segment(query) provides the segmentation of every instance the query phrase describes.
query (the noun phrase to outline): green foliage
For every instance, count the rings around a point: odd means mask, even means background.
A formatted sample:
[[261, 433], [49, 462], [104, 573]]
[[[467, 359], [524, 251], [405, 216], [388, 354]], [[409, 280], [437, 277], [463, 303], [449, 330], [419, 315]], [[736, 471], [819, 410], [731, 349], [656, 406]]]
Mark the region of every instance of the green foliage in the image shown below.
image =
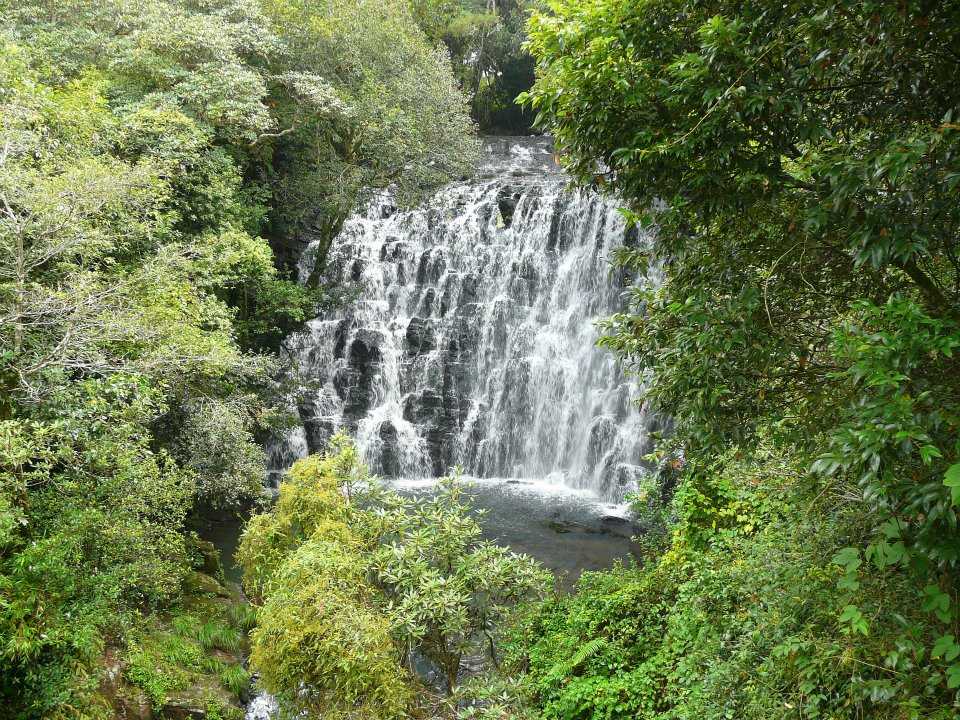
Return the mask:
[[197, 479], [197, 494], [199, 500], [213, 506], [235, 507], [261, 494], [265, 465], [264, 454], [249, 429], [250, 421], [242, 413], [242, 409], [217, 401], [200, 401], [185, 408], [187, 414], [172, 450]]
[[[173, 675], [149, 675], [163, 664], [133, 631], [137, 617], [177, 606], [190, 567], [183, 520], [200, 508], [236, 509], [259, 499], [265, 460], [256, 437], [282, 421], [272, 355], [280, 339], [335, 295], [329, 288], [302, 289], [278, 270], [266, 234], [295, 233], [306, 208], [336, 207], [331, 229], [365, 192], [394, 183], [407, 201], [468, 168], [474, 140], [463, 97], [456, 89], [446, 58], [435, 52], [415, 25], [405, 3], [307, 3], [248, 0], [187, 1], [0, 0], [0, 463], [0, 705], [13, 718], [103, 717], [109, 710], [100, 690], [104, 651], [128, 644], [142, 654], [130, 669], [156, 699]], [[193, 645], [235, 649], [239, 632], [207, 627]], [[310, 21], [286, 25], [287, 15]]]
[[529, 700], [527, 687], [519, 680], [501, 675], [483, 675], [465, 680], [450, 697], [458, 709], [456, 717], [461, 720], [534, 720], [537, 716]]
[[495, 656], [493, 636], [508, 613], [521, 601], [543, 594], [553, 578], [533, 560], [481, 539], [481, 527], [462, 497], [463, 489], [455, 478], [442, 480], [435, 496], [421, 500], [405, 501], [394, 496], [381, 502], [391, 510], [388, 517], [379, 514], [363, 520], [378, 534], [379, 544], [369, 561], [374, 583], [385, 598], [393, 631], [403, 646], [417, 649], [442, 669], [450, 691], [457, 685], [462, 657], [480, 642]]
[[211, 698], [206, 701], [204, 710], [209, 720], [243, 720], [245, 713], [243, 709], [235, 706], [226, 706], [219, 698]]
[[680, 522], [668, 552], [644, 566], [584, 575], [575, 593], [533, 610], [515, 630], [507, 654], [510, 669], [525, 669], [519, 693], [546, 718], [730, 718], [953, 717], [958, 709], [950, 678], [954, 638], [942, 635], [941, 619], [929, 611], [941, 609], [948, 596], [930, 588], [924, 605], [910, 576], [888, 570], [860, 575], [853, 605], [848, 582], [861, 563], [857, 548], [833, 552], [841, 544], [870, 537], [870, 521], [850, 506], [836, 513], [837, 495], [821, 493], [796, 464], [788, 466], [768, 453], [756, 457], [740, 451], [709, 467], [710, 487], [736, 488], [734, 495], [705, 502], [703, 492], [678, 493], [673, 508]]
[[386, 617], [373, 606], [373, 590], [367, 582], [361, 543], [346, 523], [354, 511], [348, 498], [359, 490], [358, 484], [366, 479], [354, 448], [344, 436], [336, 436], [328, 453], [299, 461], [293, 466], [272, 512], [253, 517], [244, 532], [238, 557], [244, 569], [244, 584], [250, 594], [261, 600], [250, 663], [261, 672], [263, 685], [292, 708], [309, 709], [329, 717], [401, 718], [412, 700], [409, 681], [399, 659]]
[[842, 360], [841, 379], [852, 388], [853, 403], [841, 416], [842, 422], [831, 434], [830, 447], [814, 464], [813, 470], [829, 476], [842, 473], [856, 478], [864, 498], [881, 518], [888, 517], [895, 529], [896, 546], [902, 549], [895, 562], [909, 563], [913, 554], [915, 562], [955, 565], [960, 557], [960, 541], [949, 476], [943, 454], [955, 458], [959, 448], [954, 423], [958, 406], [942, 393], [952, 385], [953, 349], [960, 345], [960, 331], [954, 323], [930, 317], [914, 303], [894, 294], [882, 307], [863, 300], [853, 305], [857, 318], [838, 328], [834, 339], [835, 355]]
[[422, 198], [425, 192], [470, 170], [477, 155], [477, 144], [465, 106], [465, 98], [456, 85], [445, 54], [434, 48], [414, 22], [405, 0], [314, 3], [301, 0], [263, 0], [271, 29], [290, 52], [276, 56], [271, 64], [270, 100], [277, 116], [277, 133], [263, 135], [255, 151], [270, 158], [264, 165], [264, 183], [274, 188], [275, 210], [271, 216], [271, 231], [282, 234], [297, 230], [304, 221], [322, 234], [323, 242], [317, 256], [318, 271], [322, 270], [332, 237], [356, 204], [374, 189], [392, 187], [399, 202], [406, 204]]
[[[799, 2], [557, 1], [531, 19], [529, 46], [538, 63], [538, 81], [526, 100], [553, 134], [564, 161], [581, 182], [619, 193], [629, 220], [656, 226], [657, 250], [625, 249], [617, 259], [629, 269], [663, 268], [663, 285], [633, 289], [628, 311], [612, 318], [604, 343], [649, 379], [647, 402], [675, 418], [676, 436], [660, 450], [683, 464], [668, 553], [645, 569], [587, 580], [579, 597], [564, 602], [572, 620], [548, 613], [547, 637], [529, 652], [537, 704], [552, 717], [954, 717], [960, 680], [952, 599], [957, 593], [958, 367], [960, 300], [957, 91], [955, 47], [960, 20], [956, 4]], [[607, 637], [588, 672], [562, 665], [579, 644]], [[603, 628], [633, 621], [658, 630], [619, 644]]]
[[[219, 686], [236, 698], [246, 697], [250, 683], [250, 676], [240, 662], [240, 654], [246, 645], [245, 631], [231, 623], [229, 609], [235, 604], [195, 603], [189, 609], [177, 608], [169, 620], [150, 618], [138, 629], [131, 632], [123, 659], [123, 672], [125, 679], [145, 693], [155, 711], [160, 711], [177, 692], [197, 687], [209, 687], [207, 702], [219, 708], [220, 713], [227, 712], [214, 688]], [[210, 651], [223, 651], [233, 656], [232, 661]]]
[[397, 661], [397, 651], [390, 635], [387, 619], [372, 606], [371, 589], [365, 581], [361, 556], [347, 546], [329, 541], [316, 539], [305, 542], [284, 563], [276, 581], [276, 590], [268, 594], [259, 614], [258, 626], [253, 635], [252, 665], [261, 673], [263, 685], [283, 698], [289, 706], [313, 711], [330, 718], [401, 718], [412, 699], [405, 671]]
[[244, 572], [244, 588], [251, 597], [259, 600], [268, 592], [286, 557], [307, 540], [318, 534], [328, 539], [339, 539], [349, 543], [353, 535], [341, 516], [348, 507], [344, 496], [355, 492], [364, 475], [355, 449], [345, 436], [338, 435], [332, 438], [328, 453], [310, 456], [294, 464], [280, 488], [278, 500], [271, 512], [253, 516], [246, 525], [237, 555]]
[[251, 658], [267, 689], [281, 697], [291, 709], [310, 710], [326, 717], [402, 717], [415, 706], [415, 683], [407, 668], [416, 649], [442, 670], [450, 690], [457, 684], [462, 655], [469, 651], [494, 652], [493, 631], [517, 602], [543, 594], [549, 577], [533, 560], [480, 540], [480, 527], [461, 499], [461, 489], [455, 481], [444, 482], [435, 497], [417, 500], [400, 497], [368, 476], [348, 438], [338, 434], [326, 454], [297, 461], [283, 486], [275, 509], [250, 520], [239, 550], [247, 591], [261, 602]]
[[233, 603], [228, 608], [228, 612], [227, 616], [231, 625], [245, 633], [249, 633], [256, 625], [256, 610], [252, 605], [245, 603]]
[[235, 664], [224, 664], [219, 671], [219, 678], [224, 688], [237, 697], [242, 698], [246, 696], [249, 691], [251, 683], [251, 677], [242, 664], [237, 663]]
[[155, 397], [136, 384], [118, 380], [90, 381], [58, 391], [42, 415], [0, 423], [0, 485], [8, 502], [19, 506], [18, 529], [0, 558], [0, 596], [3, 600], [0, 626], [4, 640], [0, 654], [9, 688], [21, 684], [22, 697], [47, 694], [55, 688], [34, 686], [39, 670], [62, 655], [91, 662], [102, 650], [102, 632], [116, 628], [120, 613], [159, 606], [177, 594], [186, 568], [186, 552], [180, 528], [192, 494], [191, 482], [164, 456], [151, 452], [142, 426], [156, 410]]
[[414, 0], [412, 4], [415, 21], [434, 42], [442, 42], [449, 52], [455, 75], [470, 98], [472, 116], [483, 132], [493, 134], [530, 134], [534, 114], [514, 102], [517, 96], [530, 88], [534, 80], [534, 62], [523, 46], [526, 35], [524, 25], [532, 4], [523, 0], [499, 0], [492, 2], [480, 2], [476, 0]]

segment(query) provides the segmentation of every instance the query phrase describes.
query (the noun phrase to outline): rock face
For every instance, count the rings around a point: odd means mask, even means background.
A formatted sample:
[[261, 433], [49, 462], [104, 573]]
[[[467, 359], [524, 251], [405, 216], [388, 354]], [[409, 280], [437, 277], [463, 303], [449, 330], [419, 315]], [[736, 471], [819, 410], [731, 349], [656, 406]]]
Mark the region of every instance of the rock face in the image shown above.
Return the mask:
[[[160, 713], [160, 719], [165, 720], [204, 720], [215, 717], [223, 718], [222, 708], [234, 709], [233, 718], [239, 715], [241, 706], [237, 704], [236, 699], [214, 682], [208, 682], [196, 684], [185, 690], [175, 693], [168, 697]], [[216, 714], [210, 711], [211, 706], [219, 708]]]
[[[611, 253], [623, 243], [649, 243], [649, 238], [626, 228], [614, 202], [594, 194], [567, 190], [567, 179], [554, 164], [551, 143], [543, 139], [498, 138], [489, 142], [487, 159], [475, 180], [446, 187], [422, 208], [399, 212], [386, 195], [346, 222], [328, 257], [327, 280], [357, 288], [357, 299], [336, 312], [314, 319], [284, 343], [302, 390], [293, 401], [303, 425], [269, 449], [275, 474], [305, 453], [321, 449], [333, 431], [343, 427], [354, 434], [373, 471], [390, 476], [420, 477], [440, 475], [459, 464], [471, 475], [503, 477], [555, 477], [558, 482], [590, 487], [611, 498], [619, 498], [643, 467], [640, 458], [648, 449], [648, 428], [654, 420], [636, 407], [635, 380], [627, 380], [612, 354], [596, 348], [596, 321], [618, 310], [627, 284], [657, 282], [656, 266], [639, 278], [610, 272]], [[298, 266], [301, 281], [313, 272], [309, 247]]]

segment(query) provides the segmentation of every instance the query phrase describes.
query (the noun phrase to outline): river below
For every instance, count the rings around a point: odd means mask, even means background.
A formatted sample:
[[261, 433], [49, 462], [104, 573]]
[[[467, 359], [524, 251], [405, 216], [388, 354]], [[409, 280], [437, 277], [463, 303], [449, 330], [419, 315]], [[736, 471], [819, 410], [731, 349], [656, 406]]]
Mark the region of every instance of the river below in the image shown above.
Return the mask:
[[[569, 589], [583, 571], [606, 569], [618, 560], [628, 561], [636, 547], [631, 538], [636, 532], [626, 506], [604, 502], [590, 491], [574, 489], [541, 480], [513, 479], [464, 478], [465, 495], [475, 510], [485, 511], [481, 523], [485, 538], [535, 558], [557, 575], [562, 588]], [[403, 494], [429, 493], [437, 486], [434, 480], [397, 480], [392, 484]]]

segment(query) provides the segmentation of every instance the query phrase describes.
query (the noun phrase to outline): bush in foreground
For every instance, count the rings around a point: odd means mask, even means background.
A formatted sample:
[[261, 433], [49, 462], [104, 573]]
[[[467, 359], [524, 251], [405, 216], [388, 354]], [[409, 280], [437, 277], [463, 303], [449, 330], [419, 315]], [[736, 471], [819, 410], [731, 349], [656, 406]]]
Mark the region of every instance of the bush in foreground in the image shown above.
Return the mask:
[[279, 697], [284, 707], [321, 714], [326, 718], [403, 718], [430, 693], [415, 694], [419, 684], [412, 670], [415, 652], [428, 659], [440, 672], [449, 691], [457, 685], [462, 657], [468, 654], [496, 654], [495, 629], [519, 602], [543, 596], [551, 578], [534, 560], [480, 540], [480, 526], [462, 497], [462, 487], [454, 480], [443, 481], [435, 495], [420, 500], [402, 497], [368, 475], [348, 437], [335, 436], [327, 453], [302, 460], [293, 466], [274, 509], [252, 519], [243, 537], [239, 554], [247, 590], [260, 606], [258, 626], [253, 634], [251, 663], [261, 673], [264, 686]]

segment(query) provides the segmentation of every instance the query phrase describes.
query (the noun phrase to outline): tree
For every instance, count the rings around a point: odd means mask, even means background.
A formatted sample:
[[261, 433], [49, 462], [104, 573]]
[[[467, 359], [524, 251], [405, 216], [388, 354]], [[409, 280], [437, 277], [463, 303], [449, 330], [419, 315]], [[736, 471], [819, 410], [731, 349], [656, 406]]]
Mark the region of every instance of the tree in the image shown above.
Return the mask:
[[[766, 4], [557, 3], [555, 16], [541, 15], [532, 23], [532, 48], [540, 63], [540, 79], [529, 101], [554, 130], [568, 167], [584, 182], [606, 179], [644, 216], [659, 196], [669, 209], [649, 216], [657, 222], [668, 282], [660, 289], [635, 293], [635, 313], [615, 317], [608, 345], [654, 374], [649, 397], [680, 421], [680, 434], [691, 457], [725, 442], [748, 440], [759, 425], [776, 421], [824, 455], [816, 470], [858, 479], [865, 501], [877, 511], [878, 526], [894, 515], [902, 522], [906, 541], [931, 560], [952, 565], [957, 559], [955, 513], [943, 473], [960, 459], [955, 443], [956, 361], [960, 275], [957, 259], [960, 219], [954, 197], [958, 181], [957, 96], [947, 78], [956, 72], [955, 45], [960, 18], [954, 5], [787, 4], [772, 10]], [[637, 250], [623, 255], [627, 263], [645, 262]]]
[[0, 132], [0, 404], [0, 577], [0, 699], [13, 718], [63, 717], [80, 707], [81, 717], [103, 717], [110, 704], [99, 692], [103, 656], [108, 644], [120, 644], [132, 617], [162, 610], [177, 602], [191, 564], [184, 525], [200, 484], [208, 498], [229, 502], [258, 493], [257, 447], [247, 433], [237, 432], [229, 449], [252, 459], [245, 470], [256, 474], [209, 487], [197, 479], [199, 447], [186, 447], [178, 462], [155, 442], [182, 408], [198, 398], [233, 401], [270, 365], [265, 359], [243, 354], [232, 339], [229, 308], [191, 280], [194, 263], [177, 240], [165, 166], [146, 158], [131, 159], [116, 151], [117, 117], [106, 102], [106, 76], [92, 69], [59, 86], [45, 81], [34, 52], [3, 39], [0, 55], [0, 88], [3, 122]]
[[107, 380], [89, 380], [58, 389], [31, 415], [0, 421], [0, 524], [5, 531], [0, 544], [0, 696], [11, 718], [68, 717], [67, 708], [83, 708], [85, 717], [103, 717], [108, 705], [98, 694], [100, 661], [109, 637], [121, 632], [128, 617], [167, 606], [178, 595], [189, 564], [182, 527], [193, 497], [193, 477], [176, 466], [166, 454], [152, 451], [144, 428], [162, 411], [161, 399], [140, 379], [115, 376]]
[[[953, 3], [868, 3], [588, 2], [558, 2], [533, 17], [530, 48], [538, 63], [538, 81], [526, 100], [555, 136], [563, 161], [581, 183], [619, 194], [631, 219], [657, 228], [656, 253], [627, 249], [619, 259], [634, 270], [658, 261], [665, 271], [663, 286], [634, 290], [628, 311], [613, 317], [603, 343], [649, 379], [648, 402], [675, 418], [676, 435], [661, 447], [685, 465], [677, 495], [718, 525], [680, 527], [673, 550], [705, 539], [707, 549], [726, 542], [729, 529], [720, 521], [745, 512], [734, 497], [746, 487], [722, 493], [716, 488], [717, 458], [731, 446], [748, 458], [770, 437], [782, 456], [807, 468], [790, 482], [790, 518], [800, 527], [812, 518], [809, 537], [833, 538], [834, 545], [793, 561], [816, 572], [844, 572], [834, 588], [812, 600], [812, 614], [827, 602], [837, 626], [818, 621], [799, 645], [770, 661], [785, 684], [749, 698], [791, 703], [799, 714], [862, 712], [879, 717], [934, 708], [937, 701], [921, 699], [926, 682], [946, 704], [960, 679], [953, 649], [953, 611], [936, 614], [937, 598], [957, 591], [958, 532], [958, 368], [955, 349], [960, 341], [960, 219], [955, 198], [960, 176], [956, 83], [960, 9]], [[838, 679], [824, 668], [804, 664], [835, 642], [869, 668]], [[788, 569], [773, 565], [769, 587], [789, 588]], [[714, 581], [715, 570], [697, 567], [690, 572], [696, 582]], [[767, 679], [771, 664], [738, 666]], [[789, 633], [791, 611], [768, 631]], [[891, 611], [903, 620], [897, 629], [884, 623]], [[915, 653], [906, 670], [898, 646]], [[676, 663], [694, 662], [695, 644]], [[894, 681], [882, 667], [898, 669]]]
[[481, 648], [495, 664], [497, 660], [494, 636], [511, 610], [521, 602], [542, 596], [553, 578], [531, 559], [481, 539], [481, 526], [463, 497], [463, 488], [455, 478], [441, 480], [435, 496], [419, 500], [388, 497], [384, 503], [390, 508], [388, 524], [382, 516], [366, 519], [380, 543], [370, 561], [374, 584], [384, 596], [393, 631], [402, 647], [421, 652], [442, 671], [449, 692], [457, 685], [463, 655]]
[[[449, 690], [457, 684], [462, 656], [469, 651], [489, 652], [495, 660], [494, 629], [518, 602], [542, 595], [550, 577], [535, 561], [480, 540], [480, 527], [461, 500], [461, 489], [454, 480], [443, 483], [436, 497], [420, 500], [404, 498], [369, 477], [347, 437], [338, 434], [326, 454], [298, 461], [281, 487], [278, 503], [271, 512], [252, 518], [243, 536], [239, 556], [244, 568], [245, 588], [261, 605], [258, 627], [254, 634], [252, 662], [261, 670], [267, 690], [278, 693], [290, 707], [328, 714], [363, 712], [373, 717], [396, 717], [412, 704], [412, 656], [419, 651], [442, 671]], [[348, 648], [345, 658], [336, 648]]]
[[534, 79], [533, 60], [523, 47], [526, 38], [525, 24], [531, 3], [512, 0], [414, 0], [413, 13], [418, 24], [434, 42], [442, 42], [449, 50], [455, 74], [470, 99], [471, 114], [483, 132], [494, 134], [528, 134], [532, 128], [533, 113], [514, 102], [520, 93], [529, 89]]
[[324, 718], [389, 719], [406, 717], [413, 698], [410, 680], [404, 668], [397, 661], [397, 653], [387, 618], [375, 606], [371, 589], [364, 576], [362, 557], [355, 548], [334, 541], [313, 538], [300, 545], [282, 564], [273, 589], [258, 612], [258, 623], [253, 635], [251, 662], [261, 673], [261, 684], [277, 694], [287, 708], [311, 711]]
[[[372, 189], [396, 183], [399, 197], [410, 198], [468, 167], [473, 130], [444, 56], [426, 43], [402, 2], [369, 7], [380, 44], [363, 46], [350, 4], [170, 0], [82, 2], [0, 0], [0, 390], [0, 704], [17, 718], [102, 717], [109, 712], [103, 655], [123, 656], [137, 640], [130, 627], [173, 609], [190, 591], [185, 518], [212, 507], [237, 510], [260, 499], [265, 460], [256, 438], [283, 421], [275, 375], [277, 342], [336, 294], [327, 288], [302, 288], [277, 267], [267, 234], [280, 244], [298, 229], [305, 208], [322, 208], [331, 197], [342, 215]], [[307, 34], [284, 31], [280, 18], [293, 9], [311, 15]], [[285, 164], [280, 147], [287, 139], [305, 148], [302, 165]], [[302, 179], [305, 193], [284, 193]]]
[[457, 87], [446, 55], [432, 45], [413, 21], [407, 1], [314, 3], [301, 0], [274, 0], [264, 4], [274, 29], [290, 52], [274, 59], [271, 95], [276, 107], [279, 131], [257, 143], [257, 151], [269, 157], [267, 181], [278, 188], [270, 226], [276, 235], [297, 231], [304, 221], [321, 230], [323, 241], [315, 256], [317, 271], [322, 270], [329, 245], [344, 220], [373, 190], [391, 187], [398, 203], [412, 204], [443, 183], [466, 174], [474, 165], [478, 149], [473, 127], [466, 112], [466, 98]]

